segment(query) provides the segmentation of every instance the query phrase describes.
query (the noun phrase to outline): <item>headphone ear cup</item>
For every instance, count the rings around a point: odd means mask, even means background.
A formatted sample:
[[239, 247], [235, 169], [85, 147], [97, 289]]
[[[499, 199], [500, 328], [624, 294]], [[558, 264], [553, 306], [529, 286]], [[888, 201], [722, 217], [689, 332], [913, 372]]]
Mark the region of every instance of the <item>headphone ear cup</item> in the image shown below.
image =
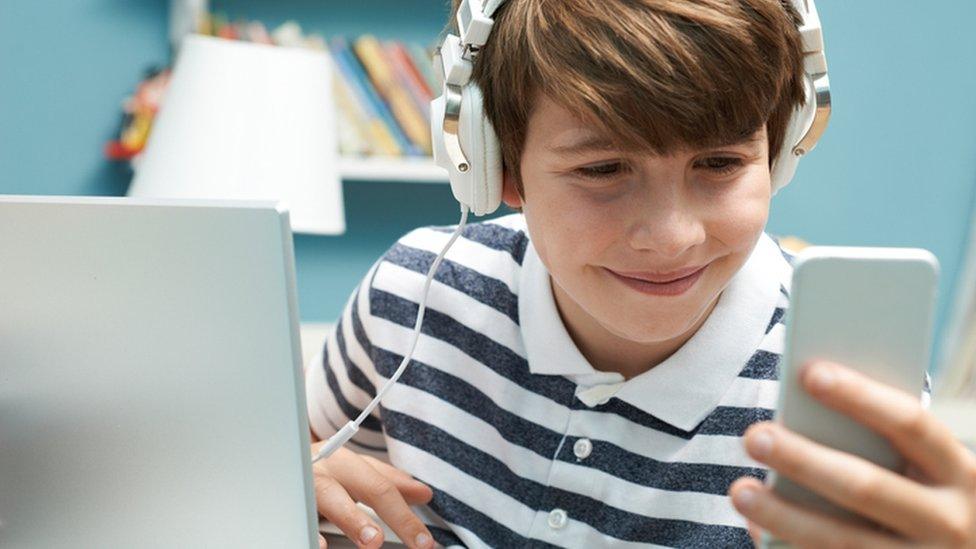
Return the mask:
[[479, 87], [472, 82], [464, 86], [459, 128], [461, 145], [471, 165], [466, 175], [470, 177], [470, 202], [472, 211], [477, 215], [483, 215], [494, 212], [500, 206], [502, 191], [502, 162], [499, 142], [495, 130], [485, 114], [483, 107], [483, 97]]
[[771, 167], [771, 183], [773, 195], [790, 182], [794, 175], [801, 157], [794, 154], [793, 149], [803, 137], [812, 124], [816, 113], [817, 104], [814, 83], [807, 74], [804, 78], [805, 100], [803, 105], [794, 109], [785, 133], [783, 141], [776, 159]]

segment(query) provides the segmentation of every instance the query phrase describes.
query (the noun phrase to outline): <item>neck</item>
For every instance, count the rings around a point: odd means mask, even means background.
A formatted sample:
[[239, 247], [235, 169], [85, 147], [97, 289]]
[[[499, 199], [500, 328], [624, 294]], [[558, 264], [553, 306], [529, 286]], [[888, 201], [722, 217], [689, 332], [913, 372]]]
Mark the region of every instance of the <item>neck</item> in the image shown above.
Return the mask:
[[717, 303], [721, 293], [709, 304], [706, 311], [690, 328], [674, 338], [651, 343], [640, 343], [616, 335], [600, 324], [573, 300], [550, 278], [553, 295], [562, 320], [570, 336], [588, 362], [597, 370], [620, 373], [626, 379], [631, 379], [663, 362], [688, 341], [705, 322]]

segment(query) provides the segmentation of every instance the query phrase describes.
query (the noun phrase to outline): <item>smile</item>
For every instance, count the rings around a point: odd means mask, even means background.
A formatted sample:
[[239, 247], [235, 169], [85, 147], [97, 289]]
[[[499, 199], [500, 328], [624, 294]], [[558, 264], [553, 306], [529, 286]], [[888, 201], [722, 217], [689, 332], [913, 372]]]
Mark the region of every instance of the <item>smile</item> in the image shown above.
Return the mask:
[[630, 288], [649, 295], [674, 296], [683, 294], [696, 284], [696, 283], [706, 269], [708, 264], [702, 267], [692, 273], [680, 278], [667, 282], [659, 283], [623, 275], [610, 269], [604, 269], [615, 278]]

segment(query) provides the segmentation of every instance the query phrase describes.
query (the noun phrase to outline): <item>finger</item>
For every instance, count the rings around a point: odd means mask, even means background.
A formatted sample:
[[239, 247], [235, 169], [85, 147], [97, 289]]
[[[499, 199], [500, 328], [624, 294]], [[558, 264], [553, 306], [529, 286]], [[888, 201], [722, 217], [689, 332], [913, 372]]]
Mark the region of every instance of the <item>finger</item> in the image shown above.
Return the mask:
[[954, 483], [964, 479], [967, 470], [971, 470], [973, 458], [947, 427], [921, 406], [919, 399], [915, 396], [875, 380], [856, 371], [835, 363], [820, 361], [806, 365], [800, 373], [803, 384], [812, 395], [828, 406], [850, 416], [886, 437], [900, 453], [913, 462], [929, 477], [941, 484]]
[[929, 539], [953, 528], [946, 521], [947, 494], [924, 486], [857, 456], [818, 444], [776, 423], [762, 422], [753, 425], [744, 433], [746, 448], [750, 456], [767, 464], [781, 474], [825, 497], [832, 502], [865, 516], [904, 535], [917, 539]]
[[409, 504], [426, 504], [433, 498], [433, 492], [429, 486], [422, 482], [414, 478], [404, 471], [371, 456], [362, 456], [371, 466], [392, 481]]
[[327, 543], [323, 535], [319, 533], [319, 549], [327, 549]]
[[329, 466], [337, 478], [353, 497], [368, 504], [402, 541], [410, 547], [424, 548], [433, 547], [433, 538], [428, 529], [412, 511], [395, 484], [358, 455], [352, 454], [351, 458], [330, 462]]
[[317, 469], [314, 480], [316, 500], [318, 512], [328, 520], [337, 526], [348, 538], [356, 543], [358, 547], [367, 547], [372, 548], [379, 547], [383, 540], [382, 528], [377, 525], [361, 510], [343, 487], [323, 466]]
[[908, 548], [908, 544], [890, 536], [828, 516], [808, 510], [779, 498], [755, 478], [745, 477], [733, 482], [729, 492], [735, 507], [741, 514], [778, 538], [801, 547], [868, 547], [882, 549]]
[[750, 520], [751, 521], [747, 521], [747, 529], [755, 547], [759, 547], [761, 543], [761, 529], [757, 524]]

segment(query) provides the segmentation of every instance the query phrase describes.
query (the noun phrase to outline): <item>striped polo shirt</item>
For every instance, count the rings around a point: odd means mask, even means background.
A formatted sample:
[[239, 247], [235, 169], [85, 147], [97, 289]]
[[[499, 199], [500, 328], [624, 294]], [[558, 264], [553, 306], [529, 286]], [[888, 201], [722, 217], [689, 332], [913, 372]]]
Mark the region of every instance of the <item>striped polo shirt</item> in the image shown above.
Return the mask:
[[[546, 270], [529, 239], [523, 215], [516, 214], [468, 226], [448, 253], [431, 286], [426, 317], [412, 362], [348, 445], [349, 449], [385, 460], [430, 486], [434, 495], [428, 505], [413, 507], [441, 545], [476, 547], [555, 547], [752, 546], [745, 524], [726, 494], [732, 482], [743, 474], [765, 479], [766, 468], [746, 455], [741, 438], [749, 424], [772, 418], [777, 396], [777, 365], [783, 346], [792, 257], [764, 232], [747, 261], [731, 280], [707, 320], [689, 341], [659, 365], [627, 381], [618, 373], [596, 371], [577, 348], [559, 317]], [[426, 272], [454, 228], [430, 227], [415, 230], [402, 237], [372, 268], [350, 298], [338, 323], [306, 377], [308, 412], [312, 429], [323, 440], [360, 413], [398, 366], [409, 347]]]

